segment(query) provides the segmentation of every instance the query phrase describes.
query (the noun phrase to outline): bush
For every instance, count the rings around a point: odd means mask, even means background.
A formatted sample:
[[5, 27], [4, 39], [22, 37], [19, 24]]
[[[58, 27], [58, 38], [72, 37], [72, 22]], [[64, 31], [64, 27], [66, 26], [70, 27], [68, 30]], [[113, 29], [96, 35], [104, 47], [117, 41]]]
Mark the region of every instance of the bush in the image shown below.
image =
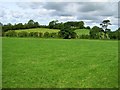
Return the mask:
[[29, 35], [29, 37], [38, 37], [39, 35], [39, 33], [37, 32], [30, 32]]
[[85, 34], [81, 35], [78, 37], [81, 39], [89, 39], [91, 37], [88, 35], [83, 35]]
[[5, 32], [2, 32], [2, 37], [6, 36], [5, 35]]
[[33, 37], [38, 37], [39, 33], [38, 32], [34, 32], [33, 35]]
[[50, 36], [49, 32], [45, 32], [44, 34], [44, 38], [49, 38]]
[[22, 31], [18, 33], [18, 37], [28, 37], [29, 33], [28, 35], [28, 32], [24, 31]]
[[14, 30], [10, 30], [4, 33], [4, 35], [8, 37], [16, 37], [17, 35], [17, 34]]
[[31, 37], [35, 36], [34, 35], [34, 32], [30, 32], [28, 36]]
[[120, 40], [120, 30], [116, 30], [118, 31], [109, 32], [108, 34], [111, 40], [112, 39]]
[[43, 37], [43, 33], [40, 32], [39, 35], [40, 39], [41, 38]]
[[102, 32], [102, 29], [97, 26], [94, 26], [90, 31], [90, 38], [93, 39], [99, 39], [100, 37], [100, 32]]
[[62, 29], [58, 32], [58, 36], [61, 38], [66, 39], [76, 38], [77, 36], [77, 35], [74, 31], [75, 29], [70, 27], [69, 25], [65, 24], [63, 28], [60, 28]]
[[74, 38], [72, 39], [77, 38], [77, 34], [75, 32], [71, 32], [71, 38]]
[[50, 37], [53, 38], [57, 38], [57, 33], [50, 33]]

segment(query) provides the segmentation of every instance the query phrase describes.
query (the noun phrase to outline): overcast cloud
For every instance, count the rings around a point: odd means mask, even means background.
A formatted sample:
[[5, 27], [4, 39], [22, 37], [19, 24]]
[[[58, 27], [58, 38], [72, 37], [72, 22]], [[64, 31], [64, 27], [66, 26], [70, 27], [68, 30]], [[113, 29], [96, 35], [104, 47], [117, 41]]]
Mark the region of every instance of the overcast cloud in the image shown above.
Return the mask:
[[110, 20], [112, 24], [109, 28], [116, 30], [118, 27], [118, 3], [116, 2], [1, 2], [0, 5], [1, 10], [0, 13], [0, 22], [2, 22], [4, 24], [10, 23], [14, 24], [17, 23], [26, 23], [28, 20], [33, 19], [34, 21], [38, 21], [40, 24], [44, 24], [48, 25], [48, 23], [52, 20], [59, 20], [59, 22], [72, 21], [84, 21], [87, 27], [89, 24], [91, 27], [96, 25], [99, 26], [99, 25], [104, 19], [108, 19]]

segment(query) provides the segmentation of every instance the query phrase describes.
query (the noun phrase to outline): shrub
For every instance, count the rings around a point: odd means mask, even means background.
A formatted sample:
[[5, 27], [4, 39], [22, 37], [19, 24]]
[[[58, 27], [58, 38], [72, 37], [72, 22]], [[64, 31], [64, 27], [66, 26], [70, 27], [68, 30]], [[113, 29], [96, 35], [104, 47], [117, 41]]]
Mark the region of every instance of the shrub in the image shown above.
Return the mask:
[[99, 39], [110, 39], [109, 35], [107, 33], [101, 32], [99, 34]]
[[39, 33], [38, 32], [34, 32], [33, 35], [33, 37], [38, 37]]
[[2, 37], [6, 36], [5, 35], [5, 32], [2, 32]]
[[28, 32], [24, 31], [22, 31], [18, 33], [18, 37], [28, 37], [29, 33], [28, 35]]
[[40, 32], [39, 35], [40, 39], [41, 38], [43, 37], [43, 33]]
[[4, 35], [8, 37], [16, 37], [17, 35], [17, 34], [14, 30], [10, 30], [4, 33]]
[[38, 37], [39, 35], [39, 33], [37, 32], [30, 32], [29, 35], [29, 37]]
[[78, 37], [81, 39], [89, 39], [91, 37], [88, 35], [83, 35], [85, 34], [81, 35]]
[[30, 32], [28, 36], [31, 37], [35, 36], [34, 35], [34, 32]]
[[59, 37], [65, 39], [69, 39], [78, 37], [76, 36], [78, 35], [74, 32], [74, 28], [72, 28], [68, 25], [64, 25], [64, 26], [58, 33]]
[[77, 38], [77, 34], [74, 32], [71, 33], [71, 38]]
[[50, 37], [53, 38], [57, 38], [57, 33], [50, 33]]
[[49, 32], [45, 32], [44, 34], [44, 38], [49, 38], [50, 36]]

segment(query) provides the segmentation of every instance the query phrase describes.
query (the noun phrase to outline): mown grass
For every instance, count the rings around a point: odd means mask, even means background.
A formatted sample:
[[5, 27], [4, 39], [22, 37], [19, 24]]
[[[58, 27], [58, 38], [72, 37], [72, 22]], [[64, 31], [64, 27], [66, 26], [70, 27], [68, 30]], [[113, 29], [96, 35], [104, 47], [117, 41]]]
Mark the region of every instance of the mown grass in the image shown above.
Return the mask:
[[91, 40], [82, 40], [74, 39], [76, 40], [70, 39], [71, 40], [55, 39], [49, 39], [29, 38], [3, 38], [3, 69], [3, 79], [2, 83], [4, 88], [57, 88], [107, 88], [111, 88], [118, 87], [118, 46], [117, 41]]
[[54, 29], [42, 28], [34, 28], [32, 29], [27, 29], [15, 30], [17, 32], [25, 31], [28, 32], [40, 32], [44, 33], [47, 32], [52, 33], [56, 33], [60, 31], [58, 29]]
[[90, 30], [88, 29], [77, 29], [74, 31], [78, 34], [76, 35], [89, 35]]

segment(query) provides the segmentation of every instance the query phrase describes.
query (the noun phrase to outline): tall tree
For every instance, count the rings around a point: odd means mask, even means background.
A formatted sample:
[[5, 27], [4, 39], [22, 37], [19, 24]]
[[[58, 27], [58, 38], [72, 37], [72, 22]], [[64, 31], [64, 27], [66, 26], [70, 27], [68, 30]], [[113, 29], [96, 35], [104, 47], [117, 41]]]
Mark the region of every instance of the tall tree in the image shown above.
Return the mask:
[[109, 24], [110, 25], [111, 25], [110, 20], [103, 20], [101, 24], [100, 24], [102, 27], [104, 31], [106, 31]]
[[37, 22], [35, 22], [34, 25], [35, 28], [38, 28], [39, 27], [39, 23]]
[[63, 29], [62, 27], [61, 29], [58, 34], [59, 34], [60, 37], [64, 39], [67, 39], [76, 38], [77, 34], [73, 31], [75, 30], [70, 27], [68, 26], [70, 25], [64, 25]]
[[72, 28], [77, 29], [77, 28], [82, 29], [84, 28], [84, 22], [82, 21], [76, 22], [78, 21], [67, 21], [69, 22], [65, 22], [64, 24]]
[[33, 20], [29, 20], [28, 23], [29, 24], [34, 24], [34, 21]]
[[59, 20], [52, 20], [54, 21], [49, 22], [49, 27], [50, 29], [54, 29], [58, 21]]
[[27, 23], [29, 28], [33, 28], [34, 27], [34, 23], [35, 23], [33, 20], [29, 20], [28, 23]]
[[79, 23], [79, 28], [82, 29], [84, 28], [84, 23], [85, 22], [81, 21]]
[[97, 27], [99, 26], [94, 26], [90, 31], [90, 38], [95, 39], [99, 39], [100, 36], [99, 35], [100, 31], [101, 33], [101, 28]]

